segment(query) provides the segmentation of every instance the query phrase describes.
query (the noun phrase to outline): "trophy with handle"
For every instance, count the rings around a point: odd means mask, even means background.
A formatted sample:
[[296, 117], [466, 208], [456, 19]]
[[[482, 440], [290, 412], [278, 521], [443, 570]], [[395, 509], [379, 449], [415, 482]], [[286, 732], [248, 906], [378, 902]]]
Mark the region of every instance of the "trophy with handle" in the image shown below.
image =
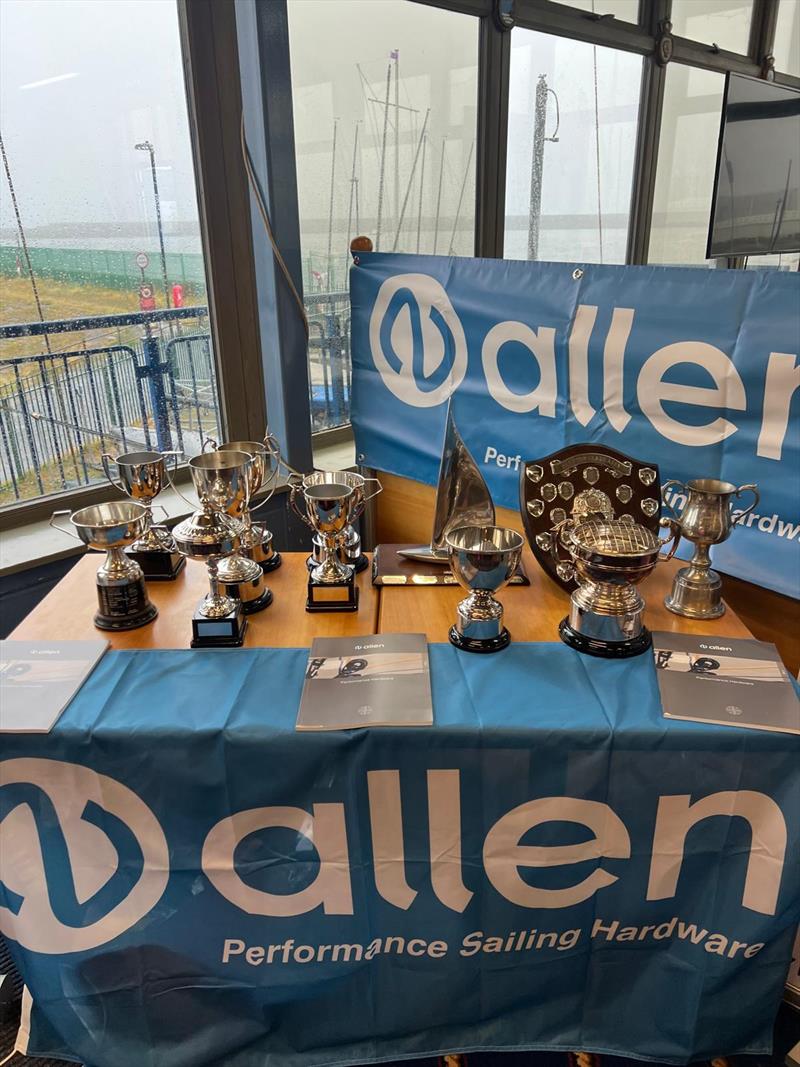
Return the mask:
[[[179, 549], [189, 558], [206, 564], [209, 577], [209, 592], [196, 608], [192, 621], [192, 647], [237, 647], [243, 643], [247, 622], [241, 599], [230, 593], [231, 586], [221, 586], [219, 575], [220, 563], [236, 552], [240, 544], [242, 523], [239, 517], [249, 500], [249, 455], [237, 452], [217, 452], [200, 454], [189, 461], [189, 467], [201, 508], [174, 528], [173, 533]], [[263, 572], [257, 566], [258, 576], [256, 583], [263, 582]], [[237, 592], [242, 591], [242, 584], [233, 583]]]
[[[358, 589], [355, 584], [355, 567], [342, 563], [339, 554], [346, 527], [351, 522], [354, 497], [354, 487], [340, 483], [309, 484], [305, 489], [296, 483], [290, 489], [290, 505], [297, 515], [323, 542], [322, 560], [310, 570], [306, 610], [310, 612], [336, 611], [351, 612], [358, 609]], [[303, 506], [299, 506], [297, 498], [302, 494]]]
[[[662, 485], [662, 496], [672, 487], [685, 497], [685, 503], [679, 513], [672, 509], [683, 536], [696, 546], [688, 566], [680, 569], [675, 576], [671, 590], [664, 602], [666, 607], [675, 614], [694, 619], [716, 619], [725, 613], [725, 605], [721, 596], [721, 579], [719, 574], [711, 569], [710, 546], [721, 543], [729, 538], [735, 525], [740, 524], [759, 502], [759, 493], [756, 484], [748, 484], [737, 487], [729, 482], [708, 478], [701, 478], [684, 483], [671, 479]], [[753, 502], [734, 518], [731, 506], [733, 498], [738, 498], [747, 491], [753, 495]]]
[[[167, 464], [171, 458], [175, 470], [181, 453], [176, 451], [163, 452], [147, 450], [127, 453], [115, 457], [108, 453], [102, 454], [102, 465], [107, 478], [112, 485], [146, 509], [146, 528], [142, 536], [129, 546], [128, 555], [139, 564], [146, 579], [170, 581], [175, 579], [185, 565], [185, 557], [180, 553], [170, 532], [166, 527], [156, 525], [153, 521], [152, 510], [153, 502], [169, 480]], [[116, 465], [117, 479], [112, 474], [112, 465]]]
[[[362, 515], [368, 502], [382, 491], [382, 485], [377, 478], [365, 476], [351, 471], [338, 470], [336, 471], [315, 471], [303, 477], [301, 484], [302, 490], [312, 485], [339, 484], [347, 485], [353, 489], [353, 501], [349, 520], [337, 549], [342, 564], [353, 565], [357, 574], [369, 566], [369, 560], [362, 550], [361, 538], [354, 524]], [[312, 551], [306, 562], [310, 571], [322, 562], [324, 554], [324, 540], [319, 534], [315, 534], [312, 543]], [[369, 483], [373, 483], [375, 487], [369, 492], [367, 488]]]
[[[254, 513], [270, 501], [275, 489], [279, 471], [280, 453], [269, 434], [263, 441], [229, 441], [219, 444], [209, 441], [217, 451], [236, 451], [246, 453], [252, 457], [250, 472], [250, 503], [242, 516], [243, 526], [239, 554], [255, 562], [267, 573], [278, 568], [283, 560], [273, 545], [273, 536], [264, 523], [252, 520]], [[256, 495], [264, 488], [268, 490], [263, 500], [256, 505], [251, 504]]]
[[[90, 548], [106, 552], [106, 557], [97, 572], [98, 610], [94, 616], [94, 625], [101, 630], [120, 631], [134, 629], [153, 621], [159, 612], [150, 600], [140, 564], [124, 554], [123, 549], [143, 538], [148, 529], [149, 515], [144, 505], [128, 500], [98, 504], [72, 512], [68, 510], [54, 512], [50, 520], [51, 526], [78, 539]], [[56, 519], [61, 516], [69, 516], [75, 532], [71, 533], [58, 525]]]

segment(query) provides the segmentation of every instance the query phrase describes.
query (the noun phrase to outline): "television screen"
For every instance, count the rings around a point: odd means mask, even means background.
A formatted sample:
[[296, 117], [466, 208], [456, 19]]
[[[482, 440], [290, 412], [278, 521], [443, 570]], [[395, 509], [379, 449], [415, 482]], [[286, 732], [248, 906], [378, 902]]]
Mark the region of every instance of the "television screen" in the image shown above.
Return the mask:
[[729, 73], [727, 78], [707, 251], [708, 257], [800, 251], [800, 91], [766, 81]]

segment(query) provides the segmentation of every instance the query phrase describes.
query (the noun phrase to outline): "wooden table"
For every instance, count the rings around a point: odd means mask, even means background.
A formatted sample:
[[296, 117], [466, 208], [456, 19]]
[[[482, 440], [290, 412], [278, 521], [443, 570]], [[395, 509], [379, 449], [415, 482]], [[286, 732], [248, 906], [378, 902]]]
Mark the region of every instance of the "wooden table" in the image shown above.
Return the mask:
[[[97, 630], [92, 621], [97, 605], [95, 575], [102, 558], [99, 554], [87, 553], [9, 636], [14, 639], [38, 640], [87, 639], [106, 636], [114, 649], [165, 648], [188, 648], [191, 637], [191, 619], [197, 605], [209, 588], [206, 566], [189, 560], [175, 582], [148, 582], [148, 593], [160, 612], [154, 622], [134, 630], [116, 633]], [[315, 636], [356, 636], [376, 633], [378, 590], [372, 586], [369, 567], [358, 576], [359, 608], [355, 613], [307, 613], [305, 609], [307, 574], [305, 553], [282, 553], [282, 566], [265, 577], [275, 598], [268, 608], [249, 617], [244, 647], [308, 647]]]
[[[522, 554], [531, 586], [508, 586], [497, 595], [504, 606], [504, 620], [514, 640], [527, 642], [558, 641], [558, 625], [569, 611], [569, 597], [542, 570], [526, 545]], [[457, 586], [437, 587], [387, 587], [382, 588], [379, 601], [378, 632], [425, 632], [430, 642], [446, 642], [448, 631], [456, 617], [456, 605], [467, 594]], [[669, 591], [675, 571], [685, 563], [675, 560], [657, 566], [653, 572], [639, 587], [647, 605], [646, 622], [650, 629], [749, 638], [753, 635], [729, 607], [722, 619], [697, 621], [675, 615], [664, 607], [663, 600]]]
[[[358, 576], [359, 610], [355, 613], [306, 613], [305, 608], [307, 574], [304, 553], [283, 553], [283, 565], [265, 578], [275, 597], [272, 606], [249, 617], [245, 647], [308, 647], [315, 636], [354, 636], [396, 632], [424, 632], [430, 642], [444, 642], [455, 617], [456, 603], [466, 595], [459, 587], [372, 587], [369, 568]], [[33, 640], [84, 639], [100, 635], [91, 622], [97, 605], [94, 575], [102, 557], [92, 553], [85, 555], [12, 633], [11, 638]], [[148, 590], [160, 613], [154, 623], [128, 632], [106, 633], [113, 648], [187, 648], [190, 642], [192, 613], [208, 588], [206, 568], [190, 560], [175, 583], [149, 582]], [[504, 605], [506, 623], [516, 641], [558, 641], [558, 623], [568, 612], [568, 596], [544, 574], [526, 547], [524, 557], [531, 586], [509, 586], [498, 595]], [[668, 613], [663, 604], [679, 560], [659, 565], [640, 588], [647, 602], [646, 622], [653, 629], [749, 638], [750, 632], [730, 608], [720, 620], [696, 622]]]

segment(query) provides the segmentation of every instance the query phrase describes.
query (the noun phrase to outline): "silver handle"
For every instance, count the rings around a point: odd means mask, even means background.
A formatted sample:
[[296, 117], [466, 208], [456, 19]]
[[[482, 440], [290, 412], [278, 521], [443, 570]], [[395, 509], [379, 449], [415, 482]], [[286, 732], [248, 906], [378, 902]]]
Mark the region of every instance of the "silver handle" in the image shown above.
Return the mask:
[[[115, 481], [111, 474], [109, 467], [109, 460], [115, 464], [118, 460], [109, 453], [102, 453], [101, 460], [104, 472], [109, 482], [125, 496], [128, 496], [126, 489], [119, 483]], [[57, 512], [54, 514], [61, 514], [61, 512]]]
[[675, 519], [663, 518], [659, 522], [660, 526], [668, 527], [670, 530], [670, 535], [664, 538], [659, 538], [658, 542], [660, 546], [670, 544], [671, 547], [667, 553], [659, 553], [657, 559], [663, 562], [670, 560], [674, 555], [681, 537], [681, 532], [679, 523]]
[[49, 525], [53, 528], [83, 543], [81, 538], [75, 533], [58, 525], [55, 521], [57, 517], [64, 516], [69, 516], [71, 513], [69, 509], [64, 509], [53, 512], [49, 521]]
[[744, 519], [758, 504], [760, 500], [760, 495], [756, 484], [747, 484], [741, 486], [737, 489], [735, 494], [737, 498], [744, 492], [748, 491], [752, 493], [754, 497], [752, 504], [738, 515], [733, 524], [740, 524]]

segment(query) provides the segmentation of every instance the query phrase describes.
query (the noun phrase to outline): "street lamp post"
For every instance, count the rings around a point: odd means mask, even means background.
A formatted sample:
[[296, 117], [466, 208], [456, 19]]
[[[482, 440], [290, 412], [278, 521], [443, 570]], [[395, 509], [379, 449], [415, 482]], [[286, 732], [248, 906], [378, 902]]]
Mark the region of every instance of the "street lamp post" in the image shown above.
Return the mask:
[[170, 301], [162, 223], [155, 160], [154, 145], [149, 141], [145, 141], [134, 146], [135, 150], [148, 151], [150, 159], [155, 205], [159, 242], [164, 292], [167, 309], [171, 306]]

